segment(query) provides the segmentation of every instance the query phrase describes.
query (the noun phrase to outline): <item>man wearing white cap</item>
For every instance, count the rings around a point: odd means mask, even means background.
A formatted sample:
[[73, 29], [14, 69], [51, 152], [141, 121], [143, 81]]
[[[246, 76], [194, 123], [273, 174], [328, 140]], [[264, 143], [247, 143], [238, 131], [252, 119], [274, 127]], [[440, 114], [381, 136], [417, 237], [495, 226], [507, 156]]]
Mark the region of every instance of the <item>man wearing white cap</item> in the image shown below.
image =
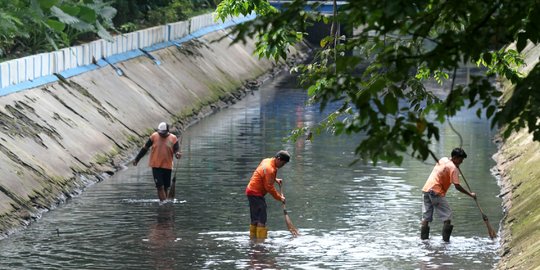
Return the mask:
[[164, 202], [167, 197], [167, 192], [171, 184], [171, 174], [173, 166], [173, 155], [178, 159], [180, 159], [182, 155], [180, 151], [180, 147], [178, 142], [178, 138], [173, 134], [169, 132], [168, 123], [162, 122], [158, 125], [157, 131], [150, 135], [149, 139], [140, 151], [133, 162], [136, 167], [139, 161], [146, 153], [150, 149], [149, 165], [152, 169], [152, 173], [160, 202]]

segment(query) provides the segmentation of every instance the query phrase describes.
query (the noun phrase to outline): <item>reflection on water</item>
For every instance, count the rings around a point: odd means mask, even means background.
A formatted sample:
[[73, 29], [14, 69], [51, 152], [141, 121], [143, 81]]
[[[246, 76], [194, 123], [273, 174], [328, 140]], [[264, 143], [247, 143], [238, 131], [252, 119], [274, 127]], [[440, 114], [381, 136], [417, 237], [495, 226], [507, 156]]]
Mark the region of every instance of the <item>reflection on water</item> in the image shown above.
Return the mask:
[[[301, 140], [295, 143], [282, 141], [290, 129], [319, 121], [318, 108], [304, 106], [306, 98], [303, 92], [294, 88], [293, 79], [280, 77], [244, 100], [225, 110], [202, 121], [185, 132], [183, 143], [183, 156], [177, 176], [177, 197], [174, 202], [159, 207], [149, 169], [144, 166], [130, 167], [108, 179], [90, 187], [81, 195], [60, 208], [44, 215], [43, 219], [0, 243], [0, 269], [492, 269], [497, 260], [498, 242], [490, 240], [480, 214], [473, 201], [452, 188], [447, 195], [455, 214], [454, 231], [450, 243], [444, 243], [441, 238], [442, 223], [435, 221], [431, 226], [431, 240], [419, 241], [419, 224], [421, 216], [421, 189], [433, 165], [407, 159], [399, 166], [380, 164], [376, 166], [350, 165], [358, 137], [336, 137], [325, 135], [315, 137], [313, 142]], [[289, 214], [295, 226], [299, 228], [301, 236], [294, 239], [288, 231], [278, 202], [269, 197], [269, 237], [263, 244], [249, 241], [249, 212], [244, 190], [250, 175], [261, 159], [272, 155], [280, 149], [287, 149], [292, 155], [292, 160], [277, 173], [284, 181]], [[492, 133], [487, 122], [476, 120], [474, 112], [452, 119], [452, 123], [462, 133], [468, 157], [461, 167], [495, 229], [501, 216], [499, 189], [489, 169], [495, 165], [491, 158], [496, 149], [491, 142]], [[442, 126], [440, 143], [433, 146], [439, 156], [447, 155], [459, 142], [459, 137], [447, 126]]]
[[148, 243], [148, 256], [154, 260], [155, 269], [174, 269], [174, 253], [171, 253], [176, 242], [181, 239], [176, 238], [174, 223], [175, 223], [174, 216], [174, 208], [170, 205], [164, 205], [164, 206], [157, 208], [156, 223], [150, 225], [148, 233], [148, 238], [142, 240]]
[[249, 269], [277, 269], [277, 264], [275, 254], [272, 254], [270, 249], [266, 246], [261, 244], [256, 244], [252, 243], [250, 246], [249, 255], [250, 258], [249, 263]]

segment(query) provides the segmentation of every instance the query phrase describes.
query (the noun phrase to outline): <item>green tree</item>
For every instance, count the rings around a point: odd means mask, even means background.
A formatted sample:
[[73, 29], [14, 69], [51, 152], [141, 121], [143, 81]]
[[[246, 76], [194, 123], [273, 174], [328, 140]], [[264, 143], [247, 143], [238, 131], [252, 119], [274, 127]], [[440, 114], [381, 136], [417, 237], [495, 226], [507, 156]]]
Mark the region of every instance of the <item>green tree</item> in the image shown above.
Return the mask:
[[2, 7], [0, 10], [0, 57], [6, 53], [14, 44], [13, 38], [18, 35], [18, 29], [23, 26], [23, 21], [19, 19], [22, 15], [20, 11], [16, 9], [14, 4], [17, 1], [5, 0], [0, 0], [0, 6]]
[[[540, 141], [539, 115], [540, 93], [533, 88], [540, 81], [540, 67], [536, 66], [526, 77], [518, 72], [523, 60], [520, 53], [529, 42], [538, 43], [540, 36], [540, 6], [536, 1], [484, 0], [443, 1], [439, 0], [391, 0], [381, 1], [363, 0], [347, 1], [339, 9], [335, 0], [332, 16], [304, 10], [307, 5], [317, 11], [319, 4], [303, 0], [293, 0], [279, 11], [269, 5], [267, 0], [223, 0], [216, 9], [219, 19], [254, 12], [258, 15], [255, 20], [235, 28], [236, 43], [248, 37], [257, 37], [257, 54], [275, 59], [286, 58], [288, 47], [304, 39], [307, 27], [316, 22], [326, 22], [332, 26], [329, 35], [321, 41], [315, 58], [312, 62], [295, 67], [313, 103], [320, 104], [322, 109], [331, 102], [340, 102], [340, 109], [328, 115], [325, 121], [315, 126], [293, 130], [292, 138], [296, 139], [306, 133], [328, 130], [336, 134], [366, 134], [355, 150], [360, 159], [376, 162], [380, 160], [401, 164], [403, 154], [409, 154], [424, 161], [434, 155], [430, 148], [432, 141], [440, 139], [437, 123], [442, 123], [465, 107], [480, 105], [477, 116], [491, 118], [493, 126], [504, 127], [503, 135], [507, 136], [513, 131], [526, 127]], [[484, 69], [482, 76], [473, 76], [467, 85], [453, 82], [457, 69], [468, 63], [476, 63]], [[451, 89], [447, 96], [438, 96], [426, 90], [423, 83], [428, 79], [451, 82]], [[503, 100], [493, 80], [496, 76], [504, 77], [515, 85], [515, 89]], [[340, 26], [345, 27], [347, 35], [339, 32]], [[515, 47], [510, 46], [515, 41]]]
[[128, 32], [137, 29], [185, 20], [196, 15], [213, 10], [216, 6], [218, 1], [203, 0], [122, 0], [115, 0], [113, 6], [119, 11], [118, 15], [114, 18], [115, 25], [118, 25], [121, 32]]
[[0, 0], [0, 30], [0, 56], [24, 54], [22, 52], [30, 52], [34, 53], [62, 47], [70, 46], [84, 34], [91, 33], [110, 41], [111, 37], [107, 29], [113, 29], [112, 19], [116, 14], [116, 9], [101, 0]]
[[152, 9], [148, 10], [148, 20], [152, 25], [156, 25], [170, 23], [184, 20], [188, 19], [193, 12], [193, 3], [189, 0], [173, 0], [168, 2], [167, 4], [159, 7], [157, 6]]

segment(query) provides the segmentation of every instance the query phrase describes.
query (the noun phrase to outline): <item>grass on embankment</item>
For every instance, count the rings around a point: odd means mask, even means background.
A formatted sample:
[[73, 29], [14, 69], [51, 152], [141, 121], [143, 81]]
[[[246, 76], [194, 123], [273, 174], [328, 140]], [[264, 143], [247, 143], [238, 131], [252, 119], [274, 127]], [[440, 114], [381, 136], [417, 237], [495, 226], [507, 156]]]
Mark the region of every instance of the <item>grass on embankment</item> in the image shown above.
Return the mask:
[[499, 163], [507, 162], [502, 165], [503, 169], [503, 175], [505, 180], [512, 190], [510, 200], [504, 222], [505, 235], [509, 237], [504, 240], [503, 250], [504, 254], [499, 265], [501, 269], [510, 269], [514, 268], [523, 269], [533, 269], [540, 265], [540, 187], [540, 143], [536, 142], [532, 142], [531, 137], [527, 132], [522, 131], [518, 134], [515, 134], [507, 140], [501, 150]]
[[[498, 269], [536, 269], [540, 264], [540, 147], [540, 143], [532, 141], [532, 136], [525, 129], [518, 133], [512, 134], [510, 138], [506, 139], [498, 154], [498, 164], [502, 173], [504, 201], [506, 211], [503, 225], [502, 256]], [[526, 69], [532, 68], [538, 61], [540, 54], [540, 46], [529, 48], [525, 54]], [[505, 96], [513, 90], [512, 86], [506, 84], [504, 92]]]

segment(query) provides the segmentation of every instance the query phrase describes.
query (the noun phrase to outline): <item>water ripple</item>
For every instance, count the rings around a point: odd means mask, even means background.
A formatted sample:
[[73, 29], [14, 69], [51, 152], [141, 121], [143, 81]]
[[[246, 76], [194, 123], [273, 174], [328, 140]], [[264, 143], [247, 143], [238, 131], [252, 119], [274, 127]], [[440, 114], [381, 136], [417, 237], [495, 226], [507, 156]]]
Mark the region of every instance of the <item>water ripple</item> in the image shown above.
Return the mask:
[[[280, 77], [253, 95], [189, 128], [183, 135], [183, 157], [178, 164], [175, 201], [162, 205], [158, 202], [150, 170], [143, 159], [138, 167], [130, 166], [108, 179], [90, 186], [79, 196], [53, 211], [43, 214], [43, 218], [29, 227], [0, 242], [0, 269], [305, 269], [492, 269], [497, 260], [498, 242], [488, 239], [483, 222], [473, 201], [453, 190], [449, 192], [448, 199], [455, 212], [454, 233], [449, 244], [441, 240], [441, 223], [437, 221], [431, 224], [431, 240], [419, 241], [419, 224], [421, 213], [421, 188], [431, 167], [405, 158], [402, 166], [349, 164], [355, 157], [353, 151], [358, 137], [338, 137], [322, 134], [310, 141], [287, 142], [282, 140], [291, 129], [305, 123], [317, 123], [322, 117], [317, 107], [305, 107], [306, 94], [291, 88], [291, 79]], [[292, 161], [280, 170], [278, 176], [284, 179], [284, 189], [290, 218], [299, 229], [302, 236], [295, 238], [287, 231], [280, 203], [267, 195], [269, 239], [261, 243], [249, 240], [249, 212], [244, 190], [253, 170], [263, 157], [272, 156], [278, 149], [288, 149], [293, 156]], [[485, 132], [472, 121], [466, 128], [471, 138], [478, 138], [469, 149], [475, 153], [474, 168], [463, 166], [483, 195], [480, 201], [493, 222], [501, 216], [496, 182], [490, 180], [490, 154], [495, 146], [484, 144], [486, 140], [473, 132]], [[454, 138], [443, 135], [446, 143]]]

